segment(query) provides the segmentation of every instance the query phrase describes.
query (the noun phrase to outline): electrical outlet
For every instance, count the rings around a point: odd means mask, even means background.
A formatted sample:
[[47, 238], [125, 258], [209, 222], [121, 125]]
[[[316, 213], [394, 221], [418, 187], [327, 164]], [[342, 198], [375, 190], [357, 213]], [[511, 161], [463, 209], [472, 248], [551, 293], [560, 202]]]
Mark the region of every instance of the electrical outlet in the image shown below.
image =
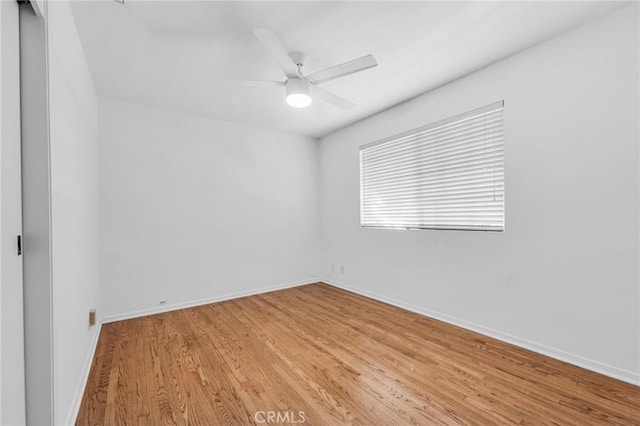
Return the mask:
[[165, 305], [167, 302], [167, 300], [160, 300], [159, 304], [161, 305]]
[[94, 326], [96, 322], [96, 311], [95, 309], [91, 309], [89, 312], [89, 324], [90, 326]]
[[335, 273], [335, 264], [331, 264], [331, 272], [334, 273]]
[[340, 273], [343, 274], [344, 274], [345, 270], [345, 269], [344, 265], [341, 265], [340, 268]]

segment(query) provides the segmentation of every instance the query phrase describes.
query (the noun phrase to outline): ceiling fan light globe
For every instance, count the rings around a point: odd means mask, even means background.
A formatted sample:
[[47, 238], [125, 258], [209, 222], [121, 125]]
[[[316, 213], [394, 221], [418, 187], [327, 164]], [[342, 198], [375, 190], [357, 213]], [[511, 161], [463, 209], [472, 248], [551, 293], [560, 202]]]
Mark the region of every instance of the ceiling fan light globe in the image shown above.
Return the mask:
[[304, 79], [296, 77], [290, 77], [285, 84], [286, 86], [286, 98], [287, 104], [293, 107], [300, 108], [308, 107], [312, 103], [311, 90], [311, 84]]
[[298, 108], [303, 108], [307, 107], [312, 103], [312, 99], [309, 95], [302, 93], [295, 93], [289, 94], [286, 98], [287, 104], [293, 107]]

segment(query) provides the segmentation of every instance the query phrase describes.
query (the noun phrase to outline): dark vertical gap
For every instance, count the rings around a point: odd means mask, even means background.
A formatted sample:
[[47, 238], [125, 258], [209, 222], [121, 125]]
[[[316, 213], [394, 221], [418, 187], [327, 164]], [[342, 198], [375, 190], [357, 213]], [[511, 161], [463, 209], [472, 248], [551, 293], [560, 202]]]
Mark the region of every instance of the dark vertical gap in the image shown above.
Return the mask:
[[50, 197], [50, 170], [48, 120], [47, 50], [45, 20], [35, 14], [31, 4], [20, 4], [20, 70], [21, 134], [23, 213], [23, 251], [25, 351], [26, 401], [27, 425], [45, 425], [54, 423], [53, 409], [52, 320]]

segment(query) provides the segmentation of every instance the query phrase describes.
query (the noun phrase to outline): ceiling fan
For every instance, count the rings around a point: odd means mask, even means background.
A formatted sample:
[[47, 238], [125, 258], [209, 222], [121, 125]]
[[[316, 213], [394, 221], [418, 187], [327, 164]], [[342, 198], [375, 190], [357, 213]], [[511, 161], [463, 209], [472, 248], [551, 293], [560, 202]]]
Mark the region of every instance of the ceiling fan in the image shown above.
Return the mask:
[[377, 62], [372, 55], [368, 55], [306, 75], [302, 72], [305, 56], [302, 52], [287, 53], [287, 51], [277, 36], [270, 28], [258, 28], [253, 30], [254, 34], [265, 49], [271, 55], [287, 78], [286, 81], [242, 80], [233, 80], [247, 87], [286, 87], [286, 101], [290, 106], [301, 108], [309, 106], [314, 99], [319, 99], [344, 109], [353, 109], [357, 105], [353, 103], [319, 87], [319, 84], [377, 66]]

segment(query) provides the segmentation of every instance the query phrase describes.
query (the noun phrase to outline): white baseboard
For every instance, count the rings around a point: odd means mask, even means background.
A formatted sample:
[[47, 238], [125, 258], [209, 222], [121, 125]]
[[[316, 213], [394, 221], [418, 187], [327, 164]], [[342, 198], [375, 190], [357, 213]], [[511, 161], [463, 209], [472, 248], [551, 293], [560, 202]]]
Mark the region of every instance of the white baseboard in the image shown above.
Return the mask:
[[74, 425], [79, 411], [82, 400], [96, 350], [99, 337], [101, 331], [102, 323], [98, 322], [95, 332], [92, 338], [82, 372], [80, 380], [77, 386], [72, 405], [68, 413], [66, 420], [65, 425]]
[[353, 287], [331, 280], [322, 279], [324, 283], [367, 297], [454, 325], [518, 346], [567, 363], [572, 364], [640, 387], [640, 374], [635, 372], [613, 366], [542, 344], [534, 342], [521, 338], [490, 328], [438, 312], [369, 291]]
[[255, 295], [314, 283], [322, 281], [319, 279], [308, 279], [284, 284], [266, 287], [239, 292], [220, 295], [202, 299], [178, 303], [128, 312], [106, 316], [102, 319], [102, 323], [107, 323], [134, 318], [161, 313], [198, 306]]

